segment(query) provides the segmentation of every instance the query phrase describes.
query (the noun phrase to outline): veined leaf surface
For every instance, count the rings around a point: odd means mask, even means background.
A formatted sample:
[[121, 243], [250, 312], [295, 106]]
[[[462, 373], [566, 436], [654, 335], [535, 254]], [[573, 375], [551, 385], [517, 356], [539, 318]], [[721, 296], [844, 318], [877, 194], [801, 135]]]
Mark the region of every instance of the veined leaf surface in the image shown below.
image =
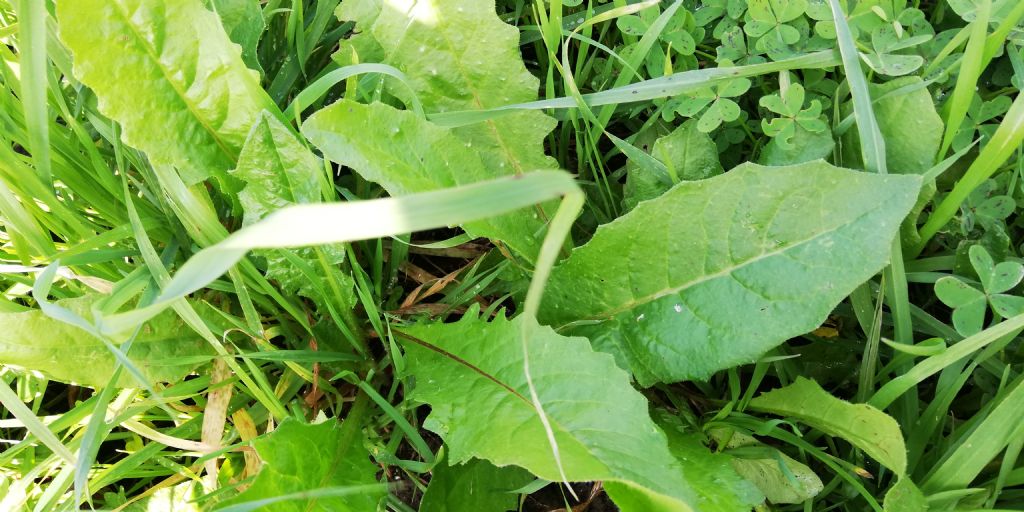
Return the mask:
[[[302, 131], [309, 141], [320, 148], [326, 158], [354, 169], [368, 180], [379, 183], [390, 193], [396, 196], [479, 182], [498, 176], [483, 160], [472, 144], [462, 141], [449, 130], [435, 125], [408, 111], [402, 111], [381, 103], [366, 105], [342, 99], [316, 113], [303, 123]], [[542, 225], [535, 211], [522, 210], [501, 216], [466, 224], [464, 228], [473, 236], [501, 240], [521, 254], [532, 258], [540, 247]]]
[[887, 264], [889, 244], [916, 197], [921, 180], [916, 176], [874, 175], [836, 168], [820, 160], [793, 166], [772, 168], [747, 163], [713, 179], [679, 184], [658, 198], [643, 203], [624, 216], [599, 228], [589, 243], [579, 248], [553, 271], [540, 317], [542, 324], [576, 327], [571, 333], [589, 336], [599, 350], [609, 352], [643, 384], [707, 378], [711, 373], [737, 364], [748, 363], [785, 340], [816, 328], [840, 300]]
[[277, 108], [259, 85], [258, 73], [247, 68], [242, 60], [240, 47], [230, 41], [217, 15], [206, 9], [200, 0], [180, 0], [172, 3], [156, 0], [59, 0], [56, 5], [61, 39], [72, 52], [75, 76], [96, 93], [101, 112], [121, 124], [123, 141], [145, 152], [154, 163], [175, 165], [190, 185], [233, 167], [248, 133], [262, 110], [276, 112]]
[[[0, 362], [42, 372], [52, 379], [95, 387], [108, 386], [116, 362], [115, 357], [101, 340], [74, 326], [48, 316], [40, 310], [33, 310], [15, 313], [0, 313], [0, 329], [4, 334], [0, 341]], [[131, 361], [150, 382], [176, 382], [196, 366], [195, 356], [214, 352], [208, 343], [186, 326], [176, 314], [169, 311], [150, 319], [141, 329], [127, 354]], [[97, 300], [96, 295], [62, 300], [56, 303], [87, 319], [91, 318], [90, 308]], [[126, 371], [115, 385], [124, 386], [136, 386], [137, 382]], [[116, 346], [125, 341], [131, 333], [126, 333], [109, 340]], [[188, 362], [174, 363], [174, 358], [183, 358]]]
[[[228, 173], [245, 184], [238, 196], [244, 211], [244, 225], [251, 225], [276, 210], [291, 205], [321, 202], [323, 188], [327, 186], [322, 162], [307, 149], [287, 127], [268, 112], [263, 112], [251, 130], [243, 147], [237, 167]], [[267, 278], [277, 280], [283, 291], [313, 298], [323, 298], [322, 264], [333, 268], [344, 260], [344, 251], [339, 244], [308, 248], [270, 250], [261, 253], [268, 261]], [[345, 295], [346, 305], [355, 304], [356, 300], [353, 291], [354, 282], [347, 273], [335, 272], [329, 278], [338, 281], [338, 287]], [[303, 271], [287, 259], [284, 251], [290, 251], [307, 263], [308, 268], [316, 269], [315, 277]], [[321, 255], [325, 258], [322, 263], [318, 261]]]
[[750, 408], [794, 418], [827, 434], [843, 438], [900, 476], [906, 473], [906, 448], [899, 425], [892, 417], [870, 405], [849, 403], [833, 396], [819, 386], [816, 382], [799, 376], [796, 381], [788, 386], [765, 393], [751, 400]]
[[485, 460], [473, 459], [463, 464], [451, 465], [442, 462], [432, 470], [430, 483], [420, 504], [419, 512], [471, 512], [488, 511], [503, 512], [517, 509], [519, 502], [519, 496], [513, 492], [536, 479], [526, 471], [515, 466], [497, 467]]
[[[409, 371], [417, 380], [411, 399], [430, 404], [433, 410], [423, 425], [445, 438], [451, 463], [459, 463], [475, 457], [488, 460], [498, 466], [517, 465], [546, 480], [561, 481], [541, 420], [531, 402], [523, 367], [520, 329], [530, 329], [528, 341], [532, 379], [559, 446], [563, 468], [569, 481], [604, 481], [607, 490], [622, 510], [695, 510], [699, 499], [668, 450], [666, 438], [650, 418], [646, 399], [630, 386], [628, 375], [607, 355], [594, 352], [585, 339], [563, 337], [523, 315], [511, 321], [501, 317], [486, 323], [478, 319], [475, 308], [456, 324], [421, 324], [401, 329], [416, 340], [405, 338]], [[428, 343], [448, 354], [428, 349], [416, 341]]]
[[[289, 418], [280, 424], [274, 432], [252, 442], [263, 463], [262, 468], [250, 487], [235, 498], [221, 504], [218, 508], [318, 489], [371, 486], [377, 483], [376, 472], [378, 468], [371, 462], [360, 438], [343, 439], [343, 429], [335, 420], [312, 425]], [[375, 510], [386, 490], [383, 485], [375, 490], [367, 490], [343, 496], [297, 499], [276, 502], [260, 510], [295, 511], [325, 510], [344, 512], [361, 512]]]
[[[498, 18], [493, 0], [437, 0], [430, 2], [385, 2], [372, 27], [372, 33], [385, 50], [387, 62], [403, 70], [427, 111], [478, 110], [536, 100], [540, 81], [525, 68], [519, 49], [519, 30]], [[458, 137], [478, 148], [485, 164], [497, 175], [510, 174], [557, 167], [555, 161], [544, 154], [543, 139], [555, 126], [555, 119], [537, 111], [524, 111], [453, 130]]]

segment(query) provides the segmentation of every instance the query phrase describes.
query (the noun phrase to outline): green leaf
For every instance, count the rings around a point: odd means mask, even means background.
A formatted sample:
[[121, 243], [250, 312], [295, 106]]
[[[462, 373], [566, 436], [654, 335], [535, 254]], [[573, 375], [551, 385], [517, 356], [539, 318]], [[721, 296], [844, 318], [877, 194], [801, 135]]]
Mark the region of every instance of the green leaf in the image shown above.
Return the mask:
[[885, 512], [924, 512], [928, 510], [928, 503], [922, 492], [907, 478], [902, 478], [888, 490], [884, 498], [883, 507]]
[[[496, 15], [494, 3], [488, 1], [436, 0], [429, 3], [419, 3], [410, 9], [402, 8], [402, 3], [386, 2], [372, 26], [372, 32], [384, 49], [387, 63], [401, 69], [428, 112], [479, 110], [536, 100], [540, 81], [525, 68], [519, 49], [519, 29], [505, 23]], [[544, 138], [555, 127], [555, 120], [539, 111], [519, 111], [509, 115], [454, 129], [454, 135], [477, 148], [492, 177], [557, 167], [557, 162], [544, 154]], [[402, 86], [398, 86], [394, 93], [402, 95]]]
[[476, 457], [487, 460], [498, 466], [517, 465], [550, 482], [562, 480], [537, 411], [532, 404], [524, 371], [520, 329], [529, 329], [528, 345], [531, 375], [540, 401], [553, 430], [567, 478], [571, 481], [604, 481], [607, 491], [623, 510], [693, 510], [698, 499], [669, 452], [665, 436], [649, 417], [646, 399], [630, 386], [628, 377], [607, 355], [594, 352], [585, 339], [563, 337], [523, 316], [510, 321], [500, 315], [492, 322], [481, 321], [476, 306], [457, 323], [420, 324], [404, 328], [399, 336], [406, 348], [409, 373], [417, 379], [409, 398], [432, 406], [423, 426], [443, 437], [449, 449], [449, 463], [460, 463]]
[[904, 475], [906, 471], [906, 449], [899, 424], [891, 417], [870, 405], [849, 403], [831, 395], [812, 380], [798, 376], [796, 381], [788, 386], [765, 393], [751, 400], [749, 404], [750, 408], [796, 419], [829, 435], [840, 437], [852, 444], [898, 475]]
[[[663, 163], [669, 174], [678, 180], [693, 181], [709, 178], [722, 173], [723, 169], [719, 161], [717, 148], [714, 142], [709, 136], [697, 129], [696, 121], [688, 120], [669, 134], [657, 139], [652, 147], [651, 156]], [[627, 170], [627, 179], [624, 191], [624, 205], [628, 211], [640, 202], [659, 196], [671, 187], [658, 179], [657, 175], [641, 166], [630, 166]]]
[[246, 65], [251, 69], [263, 72], [257, 54], [258, 44], [265, 28], [265, 24], [259, 0], [204, 0], [205, 4], [219, 16], [226, 32], [231, 40], [242, 48], [241, 56]]
[[[321, 191], [327, 186], [322, 162], [311, 153], [286, 126], [269, 113], [263, 112], [249, 134], [241, 152], [237, 167], [228, 173], [244, 185], [238, 196], [244, 211], [243, 226], [251, 225], [273, 212], [290, 205], [321, 202]], [[277, 281], [283, 291], [317, 299], [324, 299], [323, 282], [310, 276], [323, 278], [323, 267], [334, 268], [346, 259], [341, 245], [327, 245], [318, 248], [284, 249], [262, 252], [268, 263], [267, 278]], [[333, 272], [332, 277], [344, 295], [342, 299], [345, 306], [355, 305], [354, 282], [347, 273]], [[305, 262], [305, 272], [285, 255], [286, 250]]]
[[717, 147], [709, 136], [699, 131], [694, 121], [690, 120], [675, 129], [669, 134], [656, 140], [652, 149], [652, 155], [664, 163], [672, 174], [685, 181], [693, 181], [706, 179], [721, 174], [723, 169], [719, 161]]
[[[731, 464], [737, 473], [756, 486], [770, 503], [779, 504], [792, 504], [804, 502], [816, 496], [823, 490], [824, 486], [817, 474], [809, 467], [774, 448], [763, 444], [752, 437], [738, 432], [730, 432], [727, 437], [725, 455], [730, 458]], [[712, 435], [718, 437], [713, 430]]]
[[[368, 105], [342, 100], [315, 113], [302, 125], [303, 134], [331, 160], [354, 169], [367, 180], [381, 184], [390, 194], [396, 196], [439, 189], [482, 181], [495, 176], [472, 144], [459, 139], [450, 130], [436, 126], [408, 111], [402, 111], [381, 103]], [[523, 210], [506, 215], [469, 223], [463, 227], [473, 236], [501, 240], [522, 255], [533, 257], [539, 249], [543, 224], [536, 211]]]
[[[252, 443], [262, 462], [261, 470], [249, 488], [234, 498], [218, 504], [219, 508], [306, 491], [336, 487], [351, 487], [377, 484], [375, 475], [378, 469], [371, 461], [361, 439], [343, 438], [344, 427], [330, 420], [315, 425], [305, 424], [288, 417], [269, 435], [256, 439]], [[355, 493], [340, 497], [299, 499], [275, 502], [272, 509], [277, 511], [297, 511], [320, 510], [363, 512], [377, 509], [377, 504], [386, 492], [382, 485], [377, 491]]]
[[516, 510], [519, 503], [519, 496], [512, 492], [533, 481], [534, 477], [524, 470], [515, 466], [497, 467], [485, 460], [473, 459], [463, 464], [454, 465], [440, 464], [432, 470], [430, 482], [420, 504], [419, 512], [471, 512], [490, 511], [499, 512]]
[[[42, 372], [52, 379], [94, 387], [106, 386], [110, 380], [116, 362], [115, 357], [101, 340], [74, 326], [45, 315], [40, 309], [16, 313], [0, 313], [0, 328], [5, 334], [0, 340], [0, 362]], [[203, 354], [213, 354], [212, 348], [174, 313], [166, 312], [151, 319], [144, 325], [135, 339], [127, 356], [150, 382], [177, 382], [197, 365], [193, 361], [174, 362], [175, 358], [189, 358]], [[60, 300], [55, 303], [88, 320], [92, 318], [91, 309], [100, 296], [87, 296], [79, 298]], [[133, 388], [139, 384], [125, 371], [116, 385]], [[112, 336], [110, 340], [116, 346], [128, 339], [130, 332]]]
[[765, 167], [746, 163], [725, 174], [707, 180], [681, 183], [659, 198], [643, 203], [622, 217], [598, 229], [593, 238], [553, 270], [540, 316], [542, 323], [557, 326], [574, 325], [574, 333], [589, 336], [599, 350], [610, 352], [644, 384], [706, 378], [713, 372], [753, 360], [786, 339], [817, 328], [838, 302], [887, 263], [889, 243], [915, 200], [920, 183], [918, 177], [873, 175], [836, 168], [820, 161], [786, 167]]
[[751, 481], [741, 476], [735, 469], [733, 456], [721, 453], [714, 453], [703, 443], [699, 434], [686, 432], [680, 420], [662, 411], [656, 417], [656, 421], [667, 436], [670, 451], [682, 467], [682, 473], [695, 489], [702, 499], [699, 510], [703, 512], [729, 512], [750, 509], [764, 502], [765, 496]]
[[[917, 77], [907, 77], [871, 87], [871, 97], [878, 99], [873, 103], [879, 129], [885, 141], [885, 150], [887, 166], [890, 172], [902, 174], [922, 174], [934, 165], [941, 141], [944, 126], [927, 88], [921, 86], [921, 79]], [[855, 130], [850, 130], [843, 139], [843, 161], [850, 166], [858, 167], [862, 165], [860, 143]]]
[[785, 145], [777, 138], [772, 138], [763, 148], [757, 162], [763, 165], [782, 166], [800, 164], [831, 157], [835, 143], [831, 130], [826, 126], [825, 130], [818, 132], [810, 132], [798, 124], [794, 128], [794, 135], [789, 145]]
[[251, 225], [276, 210], [294, 204], [320, 202], [322, 184], [324, 177], [323, 165], [295, 136], [285, 125], [268, 112], [262, 112], [252, 127], [241, 151], [237, 167], [229, 171], [230, 175], [245, 184], [238, 196], [244, 210], [244, 225]]
[[157, 0], [59, 0], [57, 10], [61, 39], [73, 55], [75, 76], [96, 93], [100, 111], [123, 126], [122, 138], [127, 144], [145, 152], [153, 163], [175, 165], [189, 185], [233, 168], [246, 137], [261, 111], [277, 112], [277, 108], [260, 86], [257, 72], [247, 68], [241, 59], [239, 47], [231, 42], [218, 17], [204, 7], [200, 0], [180, 0], [171, 6]]

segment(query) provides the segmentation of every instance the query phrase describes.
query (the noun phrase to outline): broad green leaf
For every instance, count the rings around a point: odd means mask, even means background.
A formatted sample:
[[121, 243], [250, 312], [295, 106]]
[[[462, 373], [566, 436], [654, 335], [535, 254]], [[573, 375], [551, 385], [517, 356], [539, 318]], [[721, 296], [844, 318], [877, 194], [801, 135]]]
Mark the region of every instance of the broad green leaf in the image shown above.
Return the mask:
[[[384, 2], [382, 10], [373, 23], [372, 32], [385, 51], [385, 62], [401, 69], [428, 112], [479, 110], [536, 100], [540, 81], [525, 68], [519, 49], [519, 29], [503, 22], [496, 14], [494, 2], [489, 0], [435, 0], [431, 2]], [[554, 119], [538, 111], [520, 111], [509, 115], [452, 130], [457, 137], [477, 148], [487, 169], [496, 176], [557, 167], [557, 162], [544, 154], [544, 138], [555, 126]]]
[[831, 130], [827, 128], [819, 132], [808, 131], [797, 124], [794, 128], [794, 135], [792, 141], [787, 147], [776, 138], [772, 138], [763, 148], [758, 158], [758, 163], [763, 165], [780, 166], [800, 164], [830, 157], [833, 151], [835, 144]]
[[906, 470], [906, 449], [899, 424], [891, 417], [874, 407], [864, 404], [853, 404], [834, 397], [813, 381], [799, 376], [793, 384], [760, 395], [750, 401], [749, 408], [796, 419], [829, 435], [843, 438], [898, 475], [904, 475]]
[[491, 322], [480, 321], [475, 307], [457, 323], [421, 324], [402, 328], [399, 336], [407, 351], [407, 366], [416, 383], [409, 398], [432, 406], [424, 427], [441, 435], [449, 448], [449, 463], [460, 463], [475, 457], [487, 460], [498, 466], [517, 465], [546, 480], [562, 480], [541, 421], [532, 403], [524, 371], [520, 329], [529, 329], [528, 346], [531, 374], [538, 396], [554, 432], [566, 477], [571, 481], [604, 481], [606, 489], [622, 510], [696, 510], [699, 499], [668, 450], [665, 436], [650, 418], [646, 399], [631, 387], [627, 373], [618, 368], [608, 355], [594, 352], [585, 339], [563, 337], [524, 316], [509, 321], [501, 315]]
[[836, 304], [885, 265], [891, 240], [916, 198], [920, 180], [913, 176], [873, 175], [836, 168], [821, 161], [786, 167], [765, 167], [746, 163], [727, 173], [707, 180], [681, 183], [659, 198], [643, 203], [619, 219], [598, 229], [591, 240], [553, 270], [539, 319], [547, 325], [574, 327], [572, 333], [589, 336], [598, 350], [609, 352], [643, 384], [706, 378], [715, 371], [751, 361], [787, 339], [817, 328]]
[[241, 59], [239, 47], [231, 42], [218, 17], [204, 7], [200, 0], [179, 0], [170, 5], [162, 0], [59, 0], [57, 10], [61, 39], [73, 55], [75, 76], [96, 93], [100, 111], [123, 126], [122, 138], [127, 144], [145, 152], [153, 163], [175, 165], [189, 184], [223, 173], [233, 167], [248, 133], [262, 110], [277, 112], [277, 108], [259, 85], [258, 73], [247, 68]]
[[258, 44], [265, 27], [265, 23], [259, 0], [204, 0], [207, 6], [218, 15], [231, 41], [239, 45], [242, 49], [241, 56], [246, 65], [252, 69], [262, 71], [257, 54]]
[[[361, 439], [343, 438], [344, 428], [331, 419], [316, 425], [304, 424], [292, 418], [287, 418], [272, 433], [251, 442], [262, 461], [261, 470], [249, 488], [234, 498], [218, 504], [219, 508], [316, 489], [364, 486], [376, 484], [377, 467], [372, 463]], [[273, 504], [272, 509], [276, 511], [307, 511], [312, 510], [361, 512], [374, 510], [386, 491], [382, 485], [378, 490], [337, 497], [327, 497], [282, 501]], [[353, 433], [360, 429], [351, 429]]]
[[[50, 317], [38, 309], [24, 312], [0, 314], [0, 330], [5, 334], [0, 340], [0, 363], [14, 365], [41, 372], [53, 379], [93, 387], [107, 386], [117, 360], [101, 340], [72, 325]], [[151, 319], [143, 326], [128, 352], [128, 357], [150, 382], [176, 382], [195, 367], [194, 356], [214, 353], [206, 341], [187, 327], [178, 316], [170, 312], [166, 312]], [[61, 300], [56, 303], [87, 319], [91, 318], [91, 307], [97, 300], [97, 295]], [[121, 386], [135, 387], [138, 383], [125, 372], [117, 384]], [[128, 339], [130, 332], [112, 336], [110, 340], [116, 346]], [[174, 362], [175, 358], [183, 358], [181, 362]]]
[[732, 464], [735, 470], [746, 479], [754, 484], [766, 497], [769, 502], [776, 504], [792, 504], [805, 502], [820, 493], [824, 487], [820, 479], [809, 467], [773, 448], [763, 447], [749, 453], [740, 449], [735, 452], [748, 455], [743, 457], [737, 456], [732, 457]]
[[901, 478], [898, 482], [891, 487], [886, 493], [884, 498], [883, 507], [885, 512], [923, 512], [928, 510], [928, 503], [925, 497], [919, 489], [907, 478]]
[[[272, 212], [290, 205], [321, 202], [321, 190], [328, 186], [321, 161], [312, 154], [285, 125], [268, 112], [263, 112], [251, 130], [242, 149], [237, 167], [229, 172], [231, 176], [244, 184], [238, 196], [244, 211], [243, 225], [252, 225]], [[327, 245], [315, 248], [285, 249], [262, 252], [268, 263], [267, 277], [278, 282], [282, 290], [312, 298], [325, 297], [321, 291], [324, 268], [334, 268], [344, 260], [344, 249], [338, 245]], [[345, 295], [342, 299], [347, 306], [356, 303], [353, 291], [354, 283], [348, 274], [333, 271], [333, 278]], [[305, 272], [285, 255], [283, 251], [289, 251], [305, 263]]]
[[701, 504], [698, 510], [702, 512], [730, 512], [750, 509], [764, 502], [765, 496], [751, 481], [739, 475], [733, 465], [734, 457], [723, 453], [714, 453], [703, 443], [699, 434], [686, 432], [679, 419], [662, 412], [656, 416], [656, 421], [668, 438], [670, 452], [680, 464], [684, 477], [689, 481], [701, 498]]
[[[890, 172], [902, 174], [922, 174], [934, 165], [941, 141], [944, 125], [935, 108], [934, 102], [927, 88], [921, 86], [921, 79], [917, 77], [907, 77], [871, 87], [871, 98], [877, 98], [873, 105], [879, 129], [885, 141], [887, 167]], [[855, 130], [850, 130], [843, 139], [843, 156], [845, 164], [851, 166], [860, 166], [862, 161], [859, 140]]]
[[420, 503], [419, 512], [473, 512], [488, 511], [501, 512], [518, 509], [519, 495], [512, 492], [533, 481], [534, 477], [521, 468], [510, 466], [499, 468], [484, 460], [473, 459], [463, 464], [449, 465], [443, 463], [435, 467], [431, 473], [430, 483]]
[[[390, 194], [397, 196], [483, 181], [495, 176], [493, 169], [487, 167], [475, 146], [456, 137], [450, 130], [436, 126], [408, 111], [402, 111], [381, 103], [366, 105], [346, 100], [341, 100], [319, 111], [306, 120], [302, 128], [303, 134], [331, 160], [354, 169], [367, 180], [381, 184]], [[535, 208], [466, 224], [464, 228], [473, 236], [490, 238], [504, 242], [518, 253], [532, 258], [539, 249], [543, 225]]]
[[[695, 121], [689, 120], [668, 134], [657, 139], [653, 145], [651, 155], [663, 164], [674, 180], [694, 181], [708, 178], [723, 173], [715, 143], [708, 135], [698, 130]], [[624, 204], [627, 210], [636, 206], [639, 202], [659, 196], [671, 188], [641, 166], [631, 167], [627, 171], [627, 179], [624, 191]]]
[[244, 225], [250, 225], [276, 210], [294, 204], [320, 202], [324, 172], [322, 163], [304, 146], [286, 126], [268, 112], [262, 112], [249, 132], [239, 157], [237, 167], [229, 171], [230, 175], [245, 184], [238, 195], [244, 212]]

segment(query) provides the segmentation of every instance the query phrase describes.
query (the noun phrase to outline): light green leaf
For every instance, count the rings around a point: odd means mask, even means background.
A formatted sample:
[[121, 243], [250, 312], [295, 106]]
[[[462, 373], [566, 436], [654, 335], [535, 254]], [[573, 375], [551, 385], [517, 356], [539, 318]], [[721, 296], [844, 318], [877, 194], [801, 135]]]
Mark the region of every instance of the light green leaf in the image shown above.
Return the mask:
[[123, 141], [145, 152], [153, 163], [175, 165], [189, 184], [223, 173], [233, 167], [248, 133], [262, 110], [277, 112], [277, 108], [259, 85], [258, 73], [247, 68], [241, 59], [239, 46], [232, 43], [216, 15], [205, 8], [200, 0], [180, 0], [171, 5], [158, 0], [59, 0], [56, 7], [61, 39], [73, 55], [75, 76], [96, 93], [101, 112], [121, 124]]
[[[879, 98], [873, 104], [879, 129], [885, 141], [886, 162], [889, 172], [903, 174], [922, 174], [933, 166], [941, 141], [944, 125], [934, 106], [934, 102], [927, 88], [918, 86], [922, 80], [917, 77], [908, 77], [890, 81], [882, 85], [871, 86], [871, 98]], [[862, 165], [860, 143], [855, 130], [849, 130], [843, 140], [843, 156], [845, 164], [856, 167]]]
[[730, 512], [750, 509], [764, 502], [765, 496], [751, 481], [739, 475], [733, 465], [734, 457], [723, 453], [714, 453], [702, 443], [700, 434], [686, 432], [678, 418], [670, 416], [664, 411], [656, 416], [657, 423], [667, 435], [670, 451], [682, 467], [682, 474], [691, 484], [702, 499], [699, 511], [704, 512]]
[[741, 449], [734, 451], [738, 454], [744, 454], [748, 456], [736, 456], [732, 458], [732, 464], [735, 470], [746, 479], [754, 484], [766, 497], [769, 502], [776, 504], [792, 504], [805, 502], [820, 493], [824, 487], [820, 479], [809, 467], [773, 448], [764, 447], [748, 453]]
[[[286, 206], [321, 202], [321, 190], [327, 186], [322, 162], [312, 154], [283, 123], [267, 112], [263, 112], [251, 130], [243, 147], [237, 167], [228, 173], [245, 185], [238, 194], [244, 213], [243, 226], [252, 225], [269, 214]], [[345, 259], [343, 247], [335, 244], [314, 248], [284, 249], [261, 252], [268, 262], [267, 277], [278, 282], [283, 291], [321, 300], [325, 295], [321, 290], [323, 282], [310, 276], [323, 277], [324, 267], [334, 269]], [[355, 304], [354, 282], [348, 274], [334, 271], [332, 277], [344, 295], [342, 299], [346, 307]], [[305, 272], [285, 255], [287, 250], [305, 263]]]
[[850, 403], [834, 397], [813, 381], [799, 376], [793, 384], [760, 395], [750, 401], [749, 408], [796, 419], [829, 435], [840, 437], [862, 450], [881, 464], [899, 475], [904, 475], [906, 470], [906, 449], [899, 424], [891, 417], [870, 405]]
[[295, 136], [286, 126], [268, 112], [262, 112], [250, 130], [240, 154], [237, 167], [229, 171], [230, 175], [245, 184], [238, 196], [244, 210], [244, 225], [250, 225], [276, 210], [292, 204], [320, 202], [324, 171], [321, 163]]
[[590, 336], [597, 349], [609, 352], [643, 384], [707, 378], [713, 372], [752, 360], [791, 337], [816, 329], [839, 301], [883, 267], [888, 259], [888, 248], [901, 220], [913, 204], [921, 181], [916, 177], [873, 175], [840, 169], [819, 161], [788, 167], [765, 167], [746, 163], [720, 176], [696, 182], [683, 182], [656, 200], [647, 201], [619, 219], [599, 228], [591, 240], [553, 270], [539, 319], [548, 325], [576, 327], [572, 333]]
[[[657, 139], [653, 145], [651, 155], [663, 164], [669, 174], [679, 180], [692, 181], [710, 178], [723, 172], [718, 156], [717, 148], [714, 142], [709, 136], [697, 129], [696, 121], [688, 120], [669, 134]], [[627, 179], [624, 191], [624, 204], [628, 210], [636, 206], [639, 202], [657, 197], [671, 188], [642, 166], [631, 166], [627, 171]]]
[[251, 69], [262, 71], [257, 54], [258, 44], [265, 28], [265, 24], [259, 0], [204, 0], [207, 6], [218, 15], [231, 41], [239, 45], [242, 50], [241, 56], [246, 65]]
[[[493, 1], [435, 0], [416, 3], [386, 2], [373, 24], [372, 33], [384, 48], [385, 62], [401, 69], [428, 112], [479, 110], [536, 100], [540, 81], [525, 68], [519, 49], [519, 29], [503, 22], [497, 15]], [[520, 111], [509, 115], [454, 129], [454, 135], [477, 148], [491, 177], [558, 167], [557, 163], [544, 153], [544, 138], [555, 126], [554, 119], [538, 111]], [[394, 92], [400, 96], [405, 89], [399, 85]]]
[[884, 498], [883, 507], [885, 512], [923, 512], [927, 511], [929, 507], [926, 499], [922, 492], [907, 478], [902, 478], [888, 490]]
[[[107, 386], [117, 360], [101, 340], [74, 326], [48, 316], [38, 309], [24, 312], [0, 314], [0, 330], [5, 334], [0, 340], [0, 363], [14, 365], [41, 372], [53, 379], [93, 387]], [[128, 352], [127, 356], [150, 382], [177, 382], [197, 365], [193, 362], [174, 362], [175, 358], [192, 358], [197, 355], [213, 353], [212, 348], [174, 313], [166, 312], [151, 319], [143, 326]], [[91, 308], [99, 296], [87, 296], [79, 298], [62, 300], [55, 303], [87, 319], [91, 319]], [[138, 386], [137, 382], [126, 371], [116, 385], [130, 387]], [[112, 336], [110, 340], [116, 346], [128, 339], [130, 332]]]
[[[254, 440], [252, 444], [263, 463], [260, 472], [249, 488], [234, 498], [218, 504], [218, 508], [285, 495], [325, 488], [366, 486], [376, 484], [377, 467], [372, 463], [361, 439], [343, 438], [344, 428], [332, 419], [316, 425], [304, 424], [292, 418], [287, 418], [270, 435]], [[378, 490], [351, 494], [346, 496], [282, 501], [274, 503], [273, 511], [296, 511], [321, 510], [362, 512], [377, 509], [377, 504], [386, 492], [382, 485]], [[349, 429], [355, 433], [359, 429]]]
[[517, 465], [544, 479], [558, 482], [561, 478], [538, 413], [532, 404], [524, 371], [519, 329], [530, 328], [528, 343], [531, 374], [538, 396], [554, 432], [566, 477], [571, 481], [604, 481], [606, 489], [622, 510], [694, 510], [699, 498], [684, 479], [680, 468], [669, 452], [665, 436], [649, 417], [646, 399], [630, 386], [627, 374], [617, 367], [609, 356], [594, 352], [585, 339], [563, 337], [523, 316], [510, 321], [501, 316], [490, 322], [480, 321], [476, 307], [455, 324], [422, 324], [404, 328], [399, 336], [406, 349], [409, 372], [417, 382], [409, 398], [432, 405], [431, 412], [423, 426], [445, 438], [451, 463], [459, 463], [475, 457], [485, 459], [498, 466]]
[[[482, 181], [495, 176], [471, 143], [459, 139], [450, 130], [436, 126], [408, 111], [402, 111], [381, 103], [368, 105], [342, 100], [315, 113], [302, 125], [303, 134], [331, 160], [354, 169], [367, 180], [379, 183], [394, 196], [434, 190]], [[535, 208], [464, 225], [470, 235], [503, 241], [520, 254], [533, 257], [539, 249], [543, 224]]]
[[518, 509], [519, 496], [512, 492], [533, 481], [534, 477], [524, 470], [515, 466], [497, 467], [485, 460], [473, 459], [463, 464], [449, 466], [443, 463], [435, 467], [431, 474], [431, 480], [420, 504], [419, 512], [475, 512], [488, 511], [501, 512]]
[[800, 164], [830, 157], [833, 151], [835, 144], [831, 130], [826, 127], [822, 132], [810, 132], [797, 123], [794, 128], [794, 136], [787, 147], [777, 138], [772, 138], [763, 148], [758, 158], [758, 163], [765, 165], [780, 166]]

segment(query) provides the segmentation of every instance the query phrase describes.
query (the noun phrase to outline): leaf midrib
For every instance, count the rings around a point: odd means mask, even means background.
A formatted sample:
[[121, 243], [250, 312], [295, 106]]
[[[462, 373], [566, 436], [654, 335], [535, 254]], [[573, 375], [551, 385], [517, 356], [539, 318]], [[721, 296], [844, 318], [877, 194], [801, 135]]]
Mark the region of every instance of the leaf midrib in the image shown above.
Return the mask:
[[[812, 236], [787, 245], [784, 245], [770, 251], [761, 253], [754, 257], [726, 267], [716, 272], [702, 276], [678, 286], [667, 287], [641, 297], [626, 302], [619, 306], [591, 315], [563, 323], [558, 327], [566, 327], [577, 322], [609, 320], [622, 313], [670, 295], [676, 294], [709, 281], [727, 276], [738, 270], [754, 264], [764, 259], [776, 256], [793, 249], [839, 231], [861, 220], [875, 211], [867, 210], [856, 217], [829, 230], [816, 233]], [[731, 222], [730, 226], [736, 224]]]
[[206, 120], [199, 116], [195, 105], [190, 102], [176, 82], [171, 79], [167, 69], [162, 64], [155, 52], [138, 31], [120, 2], [114, 1], [114, 10], [121, 16], [122, 20], [136, 40], [136, 46], [142, 48], [152, 61], [155, 67], [159, 69], [166, 82], [171, 87], [193, 117], [213, 139], [216, 145], [228, 158], [232, 162], [237, 162], [237, 156], [228, 148], [215, 130], [208, 124]]

